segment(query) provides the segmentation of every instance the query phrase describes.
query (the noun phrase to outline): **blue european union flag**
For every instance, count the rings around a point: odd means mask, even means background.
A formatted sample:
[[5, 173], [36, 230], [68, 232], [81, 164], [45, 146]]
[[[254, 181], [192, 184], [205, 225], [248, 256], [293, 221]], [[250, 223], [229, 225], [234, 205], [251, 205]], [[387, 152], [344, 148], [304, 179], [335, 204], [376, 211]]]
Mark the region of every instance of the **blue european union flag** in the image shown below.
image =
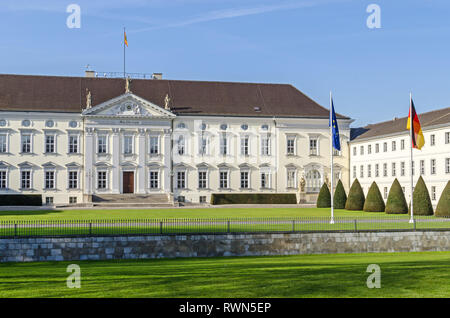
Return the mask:
[[332, 144], [335, 149], [339, 151], [341, 150], [340, 141], [340, 139], [338, 125], [335, 112], [334, 109], [333, 101], [331, 99], [331, 117], [328, 125], [332, 127]]

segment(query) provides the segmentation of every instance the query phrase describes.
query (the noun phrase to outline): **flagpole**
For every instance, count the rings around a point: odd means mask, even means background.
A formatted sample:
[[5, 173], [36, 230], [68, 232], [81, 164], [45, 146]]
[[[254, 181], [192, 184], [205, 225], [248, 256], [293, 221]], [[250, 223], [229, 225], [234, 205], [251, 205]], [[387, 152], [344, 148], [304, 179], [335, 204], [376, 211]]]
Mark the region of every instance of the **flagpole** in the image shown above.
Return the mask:
[[414, 223], [414, 212], [413, 206], [414, 208], [413, 199], [413, 124], [412, 103], [412, 93], [410, 92], [410, 120], [410, 163], [411, 183], [410, 187], [411, 193], [411, 215], [409, 223]]
[[126, 63], [125, 65], [126, 58], [125, 60], [126, 55], [124, 54], [126, 54], [125, 45], [125, 33], [126, 35], [125, 26], [124, 28], [123, 44], [124, 55], [123, 53], [124, 58], [123, 62], [124, 76], [124, 80], [126, 77]]
[[330, 90], [330, 112], [329, 116], [330, 130], [330, 146], [331, 166], [331, 189], [330, 193], [331, 199], [331, 217], [330, 224], [334, 224], [334, 212], [333, 191], [333, 132], [332, 128], [333, 130], [332, 105], [332, 93]]

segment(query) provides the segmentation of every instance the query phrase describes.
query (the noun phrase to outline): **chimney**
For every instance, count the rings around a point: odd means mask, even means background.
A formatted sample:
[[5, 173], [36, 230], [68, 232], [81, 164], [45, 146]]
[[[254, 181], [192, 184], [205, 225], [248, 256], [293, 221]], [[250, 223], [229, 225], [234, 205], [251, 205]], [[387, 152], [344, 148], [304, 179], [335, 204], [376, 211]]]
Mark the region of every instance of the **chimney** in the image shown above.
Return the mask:
[[94, 78], [95, 76], [95, 71], [87, 70], [85, 72], [85, 77], [88, 78]]
[[163, 76], [163, 74], [161, 73], [153, 73], [152, 75], [152, 79], [161, 80]]

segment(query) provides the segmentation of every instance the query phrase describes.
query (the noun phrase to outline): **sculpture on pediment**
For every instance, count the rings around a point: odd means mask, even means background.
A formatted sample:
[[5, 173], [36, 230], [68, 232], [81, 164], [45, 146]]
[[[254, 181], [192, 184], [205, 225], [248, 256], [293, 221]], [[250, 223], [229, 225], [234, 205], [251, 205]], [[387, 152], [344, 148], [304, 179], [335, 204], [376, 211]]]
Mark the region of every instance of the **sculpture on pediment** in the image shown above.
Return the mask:
[[126, 78], [125, 87], [125, 93], [131, 93], [130, 86], [131, 81], [130, 77], [128, 77]]
[[86, 87], [86, 109], [88, 109], [92, 107], [92, 98], [91, 93]]
[[168, 110], [170, 109], [170, 100], [171, 100], [168, 94], [167, 93], [164, 100], [165, 104], [165, 109]]

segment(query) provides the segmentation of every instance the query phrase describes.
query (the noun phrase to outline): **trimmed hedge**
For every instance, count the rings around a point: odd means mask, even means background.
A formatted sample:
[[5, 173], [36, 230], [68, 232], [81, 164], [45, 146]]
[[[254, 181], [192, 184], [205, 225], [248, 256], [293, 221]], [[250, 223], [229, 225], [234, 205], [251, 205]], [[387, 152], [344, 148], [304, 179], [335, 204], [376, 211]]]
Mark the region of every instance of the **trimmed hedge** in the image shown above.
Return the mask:
[[316, 206], [318, 207], [316, 208], [326, 208], [331, 207], [331, 195], [327, 184], [325, 183], [324, 183], [320, 190], [317, 200]]
[[348, 197], [346, 202], [345, 209], [350, 210], [362, 210], [364, 206], [365, 200], [364, 194], [359, 182], [358, 179], [355, 179], [350, 189]]
[[345, 205], [347, 200], [347, 195], [344, 188], [342, 183], [340, 179], [339, 178], [334, 194], [333, 200], [333, 204], [335, 209], [345, 209]]
[[435, 213], [436, 216], [446, 217], [450, 217], [450, 181], [448, 181], [448, 182], [442, 193], [437, 206]]
[[211, 205], [236, 204], [297, 204], [296, 194], [284, 194], [262, 193], [251, 193], [247, 194], [237, 193], [213, 193], [211, 196]]
[[[414, 209], [414, 215], [433, 215], [433, 209], [431, 201], [428, 190], [421, 175], [418, 180], [414, 189], [413, 195]], [[411, 206], [410, 204], [408, 209], [409, 215], [411, 212]]]
[[377, 182], [373, 182], [369, 189], [364, 205], [363, 210], [366, 212], [384, 212], [385, 210], [385, 204], [379, 189], [376, 183]]
[[396, 178], [391, 186], [386, 204], [385, 212], [388, 214], [407, 214], [408, 212], [408, 207], [403, 191], [399, 182]]
[[6, 194], [4, 195], [0, 195], [0, 206], [42, 206], [42, 195], [40, 194], [31, 194], [27, 195], [17, 194]]

